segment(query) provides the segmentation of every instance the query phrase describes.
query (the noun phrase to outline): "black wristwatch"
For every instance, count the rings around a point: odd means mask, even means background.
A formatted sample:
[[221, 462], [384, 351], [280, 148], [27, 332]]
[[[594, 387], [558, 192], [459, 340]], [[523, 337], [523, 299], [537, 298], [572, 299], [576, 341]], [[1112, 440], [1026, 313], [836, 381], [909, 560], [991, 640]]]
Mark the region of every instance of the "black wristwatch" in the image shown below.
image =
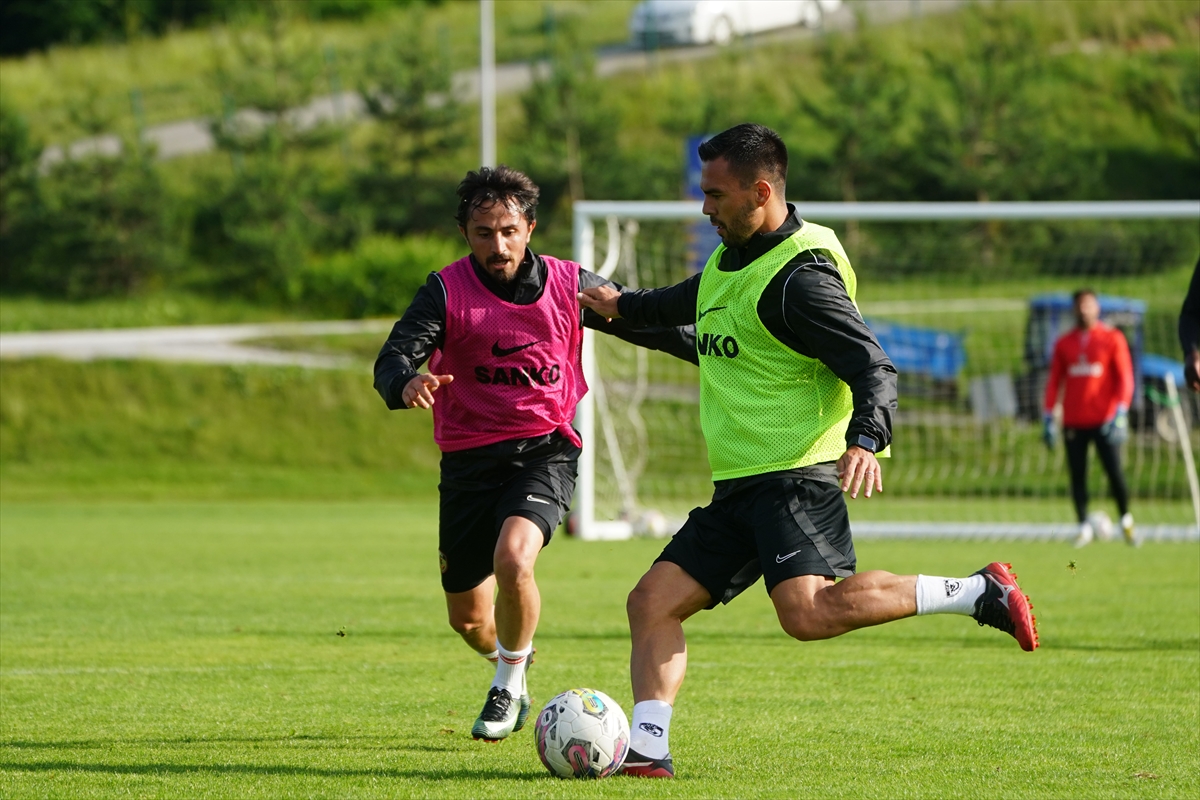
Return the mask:
[[865, 435], [858, 435], [855, 440], [851, 442], [851, 446], [857, 446], [872, 453], [876, 453], [879, 448], [878, 442], [874, 439]]

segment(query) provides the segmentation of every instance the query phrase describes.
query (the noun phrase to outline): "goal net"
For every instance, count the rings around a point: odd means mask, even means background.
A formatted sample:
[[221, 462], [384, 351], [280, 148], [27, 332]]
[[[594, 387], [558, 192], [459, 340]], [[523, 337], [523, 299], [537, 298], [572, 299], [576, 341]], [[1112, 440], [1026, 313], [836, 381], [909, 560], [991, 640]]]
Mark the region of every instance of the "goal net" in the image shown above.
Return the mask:
[[[1182, 363], [1175, 332], [1180, 305], [1200, 249], [1200, 201], [1049, 203], [797, 203], [801, 216], [836, 230], [859, 276], [858, 307], [900, 372], [900, 404], [895, 420], [893, 456], [885, 465], [886, 502], [851, 503], [856, 535], [1066, 537], [1076, 532], [1062, 447], [1049, 451], [1041, 441], [1041, 407], [1050, 352], [1056, 338], [1073, 325], [1070, 292], [1088, 286], [1101, 295], [1102, 319], [1123, 329], [1134, 357], [1136, 386], [1123, 462], [1140, 531], [1145, 538], [1196, 538], [1199, 513], [1193, 453], [1200, 451], [1200, 403], [1182, 385]], [[691, 364], [589, 331], [584, 342], [584, 365], [591, 390], [578, 408], [577, 421], [585, 442], [572, 525], [582, 539], [672, 534], [691, 508], [709, 502], [713, 486], [699, 420], [698, 370]], [[574, 254], [578, 263], [631, 289], [672, 285], [701, 268], [713, 245], [711, 231], [696, 202], [582, 202], [574, 205]], [[1098, 461], [1093, 456], [1089, 482], [1093, 508], [1116, 517]]]

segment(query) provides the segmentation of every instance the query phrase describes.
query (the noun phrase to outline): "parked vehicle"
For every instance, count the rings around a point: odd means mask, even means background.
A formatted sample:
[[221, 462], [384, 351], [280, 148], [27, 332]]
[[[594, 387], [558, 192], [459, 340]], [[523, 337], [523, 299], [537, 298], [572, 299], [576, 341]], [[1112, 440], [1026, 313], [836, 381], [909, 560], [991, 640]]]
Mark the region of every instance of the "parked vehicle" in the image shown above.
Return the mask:
[[635, 7], [629, 22], [630, 34], [635, 45], [648, 48], [674, 44], [728, 44], [734, 37], [802, 24], [811, 28], [820, 27], [824, 15], [840, 7], [842, 0], [645, 0]]

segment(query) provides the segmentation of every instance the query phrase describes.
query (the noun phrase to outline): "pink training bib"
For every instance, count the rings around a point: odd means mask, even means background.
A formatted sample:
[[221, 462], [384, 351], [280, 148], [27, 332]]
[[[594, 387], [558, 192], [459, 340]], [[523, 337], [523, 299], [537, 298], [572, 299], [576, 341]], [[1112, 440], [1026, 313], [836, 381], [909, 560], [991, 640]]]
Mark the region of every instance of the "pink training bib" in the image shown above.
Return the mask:
[[443, 347], [431, 356], [430, 372], [454, 375], [454, 381], [438, 389], [433, 410], [435, 441], [444, 453], [489, 445], [498, 441], [541, 436], [558, 429], [578, 446], [582, 443], [570, 424], [578, 401], [587, 390], [581, 363], [582, 326], [580, 310], [576, 298], [579, 265], [543, 255], [547, 270], [546, 286], [537, 302], [521, 306], [501, 300], [484, 287], [466, 256], [438, 272], [447, 292], [446, 330]]

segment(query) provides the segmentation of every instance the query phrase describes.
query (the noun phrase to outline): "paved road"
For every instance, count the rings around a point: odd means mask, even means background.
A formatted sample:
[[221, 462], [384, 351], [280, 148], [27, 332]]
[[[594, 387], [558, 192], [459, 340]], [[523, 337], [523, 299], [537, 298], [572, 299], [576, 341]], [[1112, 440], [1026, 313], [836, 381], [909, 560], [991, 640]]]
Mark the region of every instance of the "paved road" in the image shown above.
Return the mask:
[[[145, 359], [205, 363], [294, 365], [317, 368], [343, 368], [354, 364], [353, 360], [346, 357], [274, 349], [247, 343], [262, 338], [371, 333], [386, 334], [393, 324], [388, 320], [333, 321], [264, 323], [28, 332], [0, 333], [0, 359], [52, 357], [84, 361], [103, 359]], [[979, 312], [1024, 309], [1023, 301], [968, 298], [960, 300], [939, 300], [936, 305], [939, 310]], [[926, 302], [895, 302], [867, 305], [868, 313], [895, 315], [930, 312], [930, 304]], [[665, 394], [659, 399], [677, 399], [678, 388], [660, 387]], [[695, 389], [682, 389], [685, 401], [696, 402]]]
[[[871, 24], [887, 24], [919, 14], [943, 13], [960, 6], [964, 0], [861, 0], [852, 4], [848, 3], [825, 17], [825, 30], [848, 30], [856, 26], [855, 7]], [[596, 72], [603, 77], [631, 71], [647, 71], [661, 64], [710, 58], [721, 52], [717, 46], [674, 47], [650, 52], [624, 46], [604, 49], [597, 55]], [[215, 146], [208, 118], [197, 118], [147, 127], [143, 133], [143, 140], [154, 147], [160, 160], [211, 151]], [[357, 93], [349, 91], [321, 97], [287, 113], [288, 121], [302, 131], [322, 123], [361, 119], [366, 113], [365, 103]], [[94, 154], [117, 155], [123, 146], [117, 135], [103, 135], [79, 140], [65, 147], [56, 144], [46, 148], [40, 158], [43, 168], [62, 161], [65, 157], [78, 158]], [[537, 75], [549, 72], [546, 62], [523, 62], [497, 65], [497, 94], [512, 94], [528, 88]], [[478, 69], [460, 71], [454, 76], [453, 93], [462, 103], [478, 100], [480, 79]], [[749, 37], [748, 47], [760, 43], [810, 39], [818, 33], [801, 27], [792, 27]], [[246, 108], [234, 114], [234, 124], [253, 128], [272, 123], [270, 115]]]
[[106, 359], [128, 360], [137, 359], [198, 363], [292, 365], [314, 368], [336, 369], [354, 366], [357, 362], [348, 357], [279, 350], [243, 343], [269, 337], [308, 336], [336, 334], [379, 333], [382, 340], [393, 324], [386, 320], [341, 321], [189, 326], [10, 333], [0, 334], [0, 359], [51, 357], [83, 361]]

